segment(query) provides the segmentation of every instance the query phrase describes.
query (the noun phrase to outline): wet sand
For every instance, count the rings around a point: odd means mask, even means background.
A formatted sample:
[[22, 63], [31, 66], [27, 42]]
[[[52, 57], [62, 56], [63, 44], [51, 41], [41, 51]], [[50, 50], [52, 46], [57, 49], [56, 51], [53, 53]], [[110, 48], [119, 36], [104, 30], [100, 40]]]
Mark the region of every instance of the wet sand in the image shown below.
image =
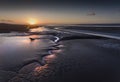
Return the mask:
[[[38, 50], [39, 52], [40, 53], [36, 54], [33, 55], [37, 55], [37, 59], [27, 60], [26, 61], [17, 71], [4, 71], [0, 72], [1, 76], [0, 81], [5, 82], [69, 82], [67, 81], [72, 82], [119, 82], [120, 72], [120, 47], [120, 42], [118, 41], [113, 40], [105, 38], [92, 37], [86, 38], [82, 38], [79, 36], [83, 36], [82, 34], [73, 39], [73, 35], [74, 37], [77, 35], [72, 34], [71, 35], [65, 33], [60, 35], [61, 39], [62, 40], [55, 42], [54, 37], [53, 39], [49, 39], [53, 44], [46, 47], [41, 48]], [[37, 41], [40, 40], [42, 39], [37, 39]], [[83, 35], [86, 37], [89, 37], [85, 35]], [[72, 35], [72, 39], [70, 36]], [[48, 41], [44, 42], [47, 43], [47, 42]], [[68, 38], [63, 38], [66, 37]]]
[[[26, 80], [29, 82], [69, 82], [67, 81], [74, 82], [96, 82], [118, 82], [120, 79], [119, 80], [120, 74], [120, 55], [120, 49], [116, 48], [107, 48], [100, 45], [104, 45], [105, 43], [104, 44], [102, 43], [98, 45], [96, 43], [100, 41], [99, 39], [81, 39], [77, 40], [74, 40], [62, 41], [58, 43], [62, 45], [61, 46], [60, 50], [53, 50], [52, 52], [53, 54], [46, 56], [45, 60], [44, 58], [46, 64], [43, 66], [36, 66], [30, 73], [24, 74], [22, 72], [18, 72], [20, 73], [9, 82], [17, 82], [28, 79]], [[31, 67], [38, 65], [36, 64]], [[105, 40], [100, 40], [103, 41]]]

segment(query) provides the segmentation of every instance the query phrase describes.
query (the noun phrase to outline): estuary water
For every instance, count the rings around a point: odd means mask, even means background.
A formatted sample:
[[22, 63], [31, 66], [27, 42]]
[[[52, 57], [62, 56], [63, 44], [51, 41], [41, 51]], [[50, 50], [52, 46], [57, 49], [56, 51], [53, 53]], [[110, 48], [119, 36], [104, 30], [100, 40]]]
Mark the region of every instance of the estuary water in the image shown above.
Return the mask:
[[[40, 53], [42, 49], [46, 49], [47, 48], [51, 45], [53, 44], [51, 40], [48, 39], [50, 38], [46, 39], [38, 39], [34, 41], [32, 41], [29, 39], [30, 37], [33, 38], [49, 37], [46, 35], [24, 35], [24, 32], [22, 36], [21, 37], [19, 33], [7, 33], [5, 34], [1, 34], [0, 37], [0, 64], [1, 65], [0, 68], [2, 70], [10, 70], [10, 68], [12, 68], [19, 65], [19, 64], [23, 63], [28, 60], [36, 58], [37, 54], [39, 54]], [[31, 32], [35, 32], [46, 31], [46, 29], [42, 28], [37, 29], [39, 28], [35, 29], [32, 29]]]
[[[35, 29], [33, 29], [27, 33], [18, 33], [14, 32], [5, 34], [0, 34], [0, 82], [119, 82], [120, 80], [120, 50], [120, 42], [119, 40], [115, 40], [108, 38], [97, 37], [85, 35], [79, 33], [79, 34], [67, 32], [62, 31], [62, 32], [53, 31], [49, 29], [49, 30], [43, 27]], [[58, 39], [58, 36], [62, 38], [58, 43], [56, 40], [56, 36]], [[37, 34], [40, 33], [42, 34]]]

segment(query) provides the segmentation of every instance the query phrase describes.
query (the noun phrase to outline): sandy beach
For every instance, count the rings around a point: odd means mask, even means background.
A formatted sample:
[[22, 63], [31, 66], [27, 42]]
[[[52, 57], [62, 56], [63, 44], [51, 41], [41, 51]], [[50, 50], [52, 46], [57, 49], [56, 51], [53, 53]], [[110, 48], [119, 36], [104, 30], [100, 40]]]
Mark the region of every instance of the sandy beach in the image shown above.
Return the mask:
[[[3, 39], [4, 43], [5, 44], [1, 43], [3, 47], [1, 47], [1, 49], [3, 48], [7, 49], [6, 52], [1, 51], [0, 56], [3, 57], [3, 58], [0, 69], [0, 81], [3, 82], [66, 82], [68, 81], [73, 82], [77, 81], [78, 82], [91, 82], [89, 81], [96, 82], [115, 82], [119, 81], [120, 71], [120, 65], [119, 67], [120, 62], [119, 58], [120, 50], [120, 43], [119, 41], [106, 38], [90, 36], [90, 35], [65, 33], [63, 32], [45, 29], [42, 29], [43, 35], [35, 35], [15, 36], [4, 36], [4, 34], [2, 34]], [[28, 38], [31, 37], [36, 39], [32, 41]], [[15, 42], [14, 46], [11, 46], [11, 43], [13, 43]], [[58, 41], [55, 40], [58, 39], [54, 37], [59, 37]], [[52, 35], [49, 35], [50, 31]], [[57, 35], [54, 35], [56, 31]], [[4, 53], [4, 56], [1, 54]], [[9, 46], [10, 44], [10, 48], [8, 48]], [[11, 57], [8, 56], [11, 55]]]

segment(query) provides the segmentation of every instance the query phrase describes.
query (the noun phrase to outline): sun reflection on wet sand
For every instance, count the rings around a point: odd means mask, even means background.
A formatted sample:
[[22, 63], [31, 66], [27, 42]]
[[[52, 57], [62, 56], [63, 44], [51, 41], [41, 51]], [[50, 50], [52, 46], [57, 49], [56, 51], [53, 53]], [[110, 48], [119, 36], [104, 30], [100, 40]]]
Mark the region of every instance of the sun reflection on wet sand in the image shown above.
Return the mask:
[[48, 68], [48, 64], [45, 64], [47, 65], [37, 67], [35, 68], [33, 73], [35, 77], [36, 76], [39, 76], [43, 70], [46, 70], [44, 69]]
[[47, 59], [52, 59], [56, 57], [56, 55], [54, 54], [52, 54], [45, 57]]
[[21, 43], [26, 44], [30, 44], [32, 42], [28, 39], [24, 39], [26, 40], [21, 40]]
[[43, 27], [38, 27], [40, 28], [31, 29], [30, 32], [40, 32], [47, 31], [47, 29]]
[[34, 54], [39, 53], [36, 51], [39, 51], [44, 48], [49, 47], [47, 46], [52, 45], [48, 42], [51, 40], [41, 39], [39, 41], [39, 39], [32, 42], [31, 41], [29, 38], [30, 37], [34, 38], [39, 37], [45, 37], [41, 35], [32, 35], [30, 36], [15, 36], [11, 37], [3, 36], [0, 38], [0, 64], [4, 65], [2, 66], [6, 68], [13, 66], [23, 63], [24, 60], [35, 57], [36, 55]]
[[37, 38], [41, 36], [36, 35], [32, 35], [28, 37], [34, 38]]
[[[36, 76], [39, 76], [42, 72], [46, 71], [46, 70], [49, 66], [49, 65], [53, 60], [54, 62], [54, 59], [58, 56], [56, 54], [52, 54], [47, 56], [46, 56], [43, 58], [46, 63], [44, 66], [40, 66], [35, 68], [33, 73], [35, 77]], [[60, 51], [61, 51], [61, 50], [60, 49]]]
[[53, 50], [52, 53], [57, 53], [55, 54], [62, 52], [61, 48], [60, 50]]
[[44, 60], [46, 63], [50, 63], [57, 57], [56, 54], [52, 54], [47, 56], [44, 58]]

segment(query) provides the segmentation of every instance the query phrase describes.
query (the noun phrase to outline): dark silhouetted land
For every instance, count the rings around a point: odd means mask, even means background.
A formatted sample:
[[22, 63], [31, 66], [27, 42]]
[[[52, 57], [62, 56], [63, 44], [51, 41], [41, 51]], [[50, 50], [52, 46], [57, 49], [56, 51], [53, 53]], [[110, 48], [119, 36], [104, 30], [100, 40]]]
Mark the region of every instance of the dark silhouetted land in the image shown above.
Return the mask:
[[24, 32], [29, 30], [27, 27], [27, 25], [23, 25], [13, 24], [9, 24], [1, 23], [0, 26], [0, 33], [7, 33], [13, 31]]
[[34, 28], [39, 26], [32, 26], [24, 25], [16, 24], [12, 24], [0, 23], [0, 33], [8, 33], [13, 31], [22, 32], [26, 32], [30, 30], [28, 29]]

